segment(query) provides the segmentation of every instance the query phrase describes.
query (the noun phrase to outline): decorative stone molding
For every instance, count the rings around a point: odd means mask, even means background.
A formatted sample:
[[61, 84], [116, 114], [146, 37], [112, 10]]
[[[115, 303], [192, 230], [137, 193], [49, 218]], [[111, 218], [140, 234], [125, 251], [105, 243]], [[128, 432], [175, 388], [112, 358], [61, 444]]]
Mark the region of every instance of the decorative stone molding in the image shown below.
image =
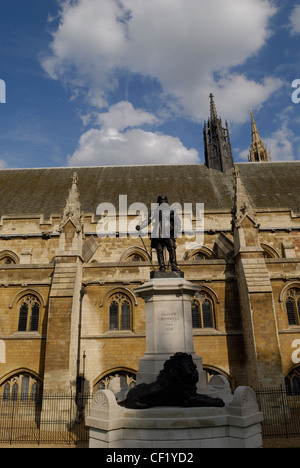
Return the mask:
[[109, 408], [109, 396], [112, 396], [109, 394], [104, 389], [103, 391], [99, 391], [94, 395], [92, 403], [92, 408], [110, 409]]
[[77, 185], [78, 181], [78, 176], [76, 172], [74, 172], [72, 178], [72, 185], [67, 199], [66, 200], [66, 205], [62, 216], [60, 221], [59, 228], [59, 232], [61, 232], [68, 221], [71, 221], [75, 228], [77, 233], [82, 232], [83, 228], [83, 221], [80, 206], [79, 197], [79, 193]]
[[300, 281], [292, 281], [285, 285], [282, 289], [279, 296], [279, 302], [283, 302], [285, 299], [287, 292], [291, 289], [296, 288], [300, 289]]
[[237, 388], [234, 394], [234, 396], [231, 403], [230, 402], [230, 406], [235, 407], [245, 407], [251, 405], [257, 405], [257, 401], [255, 393], [253, 389], [249, 387], [246, 387], [242, 386]]
[[250, 201], [250, 199], [245, 187], [241, 179], [240, 172], [237, 166], [235, 166], [234, 172], [236, 183], [235, 190], [235, 194], [234, 207], [232, 211], [233, 217], [233, 226], [238, 229], [241, 228], [243, 221], [247, 217], [253, 222], [254, 228], [258, 229], [260, 225], [257, 222], [256, 212]]
[[43, 296], [38, 290], [31, 288], [29, 289], [24, 289], [18, 292], [13, 298], [9, 306], [9, 309], [12, 309], [15, 302], [19, 300], [22, 296], [29, 295], [35, 295], [40, 301], [43, 307], [47, 306], [46, 305], [46, 302]]
[[137, 299], [135, 295], [130, 289], [123, 287], [114, 287], [106, 291], [100, 302], [100, 307], [103, 307], [104, 303], [107, 298], [108, 297], [118, 292], [122, 293], [127, 294], [132, 301], [135, 306], [139, 305], [138, 304]]

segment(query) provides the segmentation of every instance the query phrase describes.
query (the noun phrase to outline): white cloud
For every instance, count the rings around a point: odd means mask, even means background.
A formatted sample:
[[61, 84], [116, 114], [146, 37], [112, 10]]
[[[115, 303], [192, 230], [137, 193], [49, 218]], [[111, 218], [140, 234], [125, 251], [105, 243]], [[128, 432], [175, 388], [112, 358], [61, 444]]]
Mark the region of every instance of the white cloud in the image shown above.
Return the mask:
[[[220, 116], [224, 117], [232, 123], [242, 123], [248, 121], [250, 108], [256, 108], [258, 111], [262, 106], [262, 104], [268, 100], [272, 94], [282, 86], [282, 81], [276, 78], [268, 77], [262, 83], [258, 83], [252, 80], [247, 79], [246, 75], [238, 74], [228, 74], [220, 79], [214, 93], [215, 101], [217, 105], [217, 110]], [[205, 103], [210, 89], [210, 85], [199, 90], [199, 99]], [[189, 101], [189, 107], [196, 116], [197, 110], [197, 101], [190, 98], [187, 102]]]
[[236, 151], [238, 155], [239, 160], [242, 161], [248, 162], [249, 160], [249, 147], [248, 149], [244, 149], [244, 150], [237, 149]]
[[148, 1], [128, 0], [79, 0], [75, 2], [64, 0], [62, 5], [60, 25], [54, 32], [50, 55], [43, 60], [43, 67], [51, 77], [62, 80], [71, 86], [75, 94], [83, 90], [89, 103], [100, 109], [108, 105], [108, 94], [118, 86], [118, 70], [125, 69], [134, 74], [151, 77], [160, 83], [166, 100], [176, 101], [177, 110], [197, 122], [207, 118], [208, 96], [211, 91], [223, 96], [221, 109], [233, 122], [248, 118], [250, 102], [258, 108], [267, 98], [280, 87], [281, 82], [267, 75], [263, 83], [256, 83], [245, 76], [232, 73], [232, 68], [245, 63], [248, 58], [258, 53], [269, 37], [268, 21], [276, 11], [270, 0], [154, 0]]
[[194, 149], [188, 149], [183, 146], [179, 139], [170, 136], [149, 132], [139, 129], [133, 129], [122, 133], [115, 129], [103, 129], [92, 129], [88, 131], [81, 136], [77, 150], [70, 156], [68, 161], [70, 166], [80, 166], [99, 165], [103, 166], [110, 165], [172, 164], [194, 164], [199, 163], [198, 152]]
[[280, 112], [282, 113], [278, 116], [279, 122], [279, 126], [276, 131], [273, 132], [270, 137], [264, 139], [264, 141], [267, 147], [271, 154], [272, 161], [291, 161], [300, 159], [300, 154], [299, 147], [300, 137], [295, 134], [290, 125], [291, 120], [293, 120], [294, 116], [294, 106], [290, 106]]
[[99, 114], [98, 123], [105, 128], [114, 128], [118, 130], [124, 130], [129, 127], [137, 127], [142, 126], [145, 124], [150, 124], [154, 125], [159, 123], [158, 119], [152, 114], [145, 111], [141, 109], [135, 109], [131, 103], [127, 101], [121, 101], [115, 105], [111, 106], [108, 112]]
[[59, 27], [53, 34], [53, 40], [51, 46], [52, 54], [44, 58], [42, 63], [45, 70], [53, 79], [60, 79], [73, 87], [77, 91], [82, 88], [90, 88], [87, 97], [94, 105], [101, 107], [106, 105], [106, 92], [113, 89], [116, 83], [111, 74], [115, 67], [119, 62], [125, 44], [124, 37], [124, 24], [119, 21], [122, 11], [117, 0], [79, 0], [75, 2], [68, 0], [61, 0], [61, 19]]
[[300, 34], [300, 3], [293, 8], [290, 18], [290, 31], [292, 35], [296, 35]]
[[265, 143], [271, 155], [272, 161], [291, 161], [295, 160], [295, 156], [294, 146], [296, 138], [293, 132], [289, 130], [286, 122], [284, 122], [282, 126], [274, 132], [272, 133], [271, 137], [264, 139]]
[[69, 164], [74, 166], [91, 165], [109, 165], [148, 164], [170, 163], [174, 164], [195, 163], [199, 162], [197, 150], [191, 149], [189, 150], [183, 146], [179, 139], [158, 133], [148, 132], [141, 129], [133, 129], [136, 127], [141, 127], [146, 124], [155, 125], [160, 121], [152, 114], [141, 109], [135, 109], [129, 101], [122, 101], [111, 106], [107, 112], [98, 114], [96, 119], [94, 115], [94, 120], [100, 125], [101, 129], [95, 128], [91, 129], [83, 134], [80, 139], [77, 150], [68, 158]]

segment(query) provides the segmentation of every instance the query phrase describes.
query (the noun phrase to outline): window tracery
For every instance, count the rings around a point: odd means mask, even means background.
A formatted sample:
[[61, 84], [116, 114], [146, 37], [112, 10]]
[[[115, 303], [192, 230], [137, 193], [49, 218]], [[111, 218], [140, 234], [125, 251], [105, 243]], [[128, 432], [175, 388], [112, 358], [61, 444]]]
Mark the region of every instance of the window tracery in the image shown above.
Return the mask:
[[110, 300], [109, 311], [109, 330], [131, 330], [131, 309], [132, 311], [131, 303], [129, 299], [125, 294], [121, 293], [117, 293], [112, 296]]
[[145, 262], [150, 260], [148, 253], [143, 249], [139, 247], [135, 246], [137, 247], [131, 247], [122, 253], [121, 257], [120, 258], [120, 262]]
[[94, 391], [100, 390], [104, 390], [108, 389], [111, 383], [114, 379], [119, 379], [125, 381], [125, 382], [128, 387], [136, 383], [136, 374], [132, 372], [121, 370], [119, 371], [113, 372], [108, 374], [103, 377], [96, 383], [94, 387]]
[[298, 367], [289, 372], [289, 373], [285, 379], [285, 384], [286, 390], [288, 395], [300, 395], [300, 367]]
[[192, 324], [193, 328], [215, 328], [214, 309], [214, 305], [212, 300], [210, 296], [205, 292], [201, 292], [196, 294], [192, 299]]
[[190, 250], [185, 253], [183, 259], [185, 260], [194, 261], [211, 260], [215, 258], [215, 255], [213, 251], [209, 248], [205, 246], [201, 247], [203, 248], [192, 250]]
[[286, 310], [287, 314], [288, 322], [290, 326], [296, 325], [300, 325], [300, 289], [295, 288], [289, 290], [286, 295]]
[[15, 375], [3, 383], [0, 388], [0, 397], [3, 402], [15, 401], [19, 401], [25, 403], [30, 402], [35, 403], [42, 393], [42, 382], [38, 379], [32, 375], [28, 373], [21, 373]]
[[19, 316], [18, 331], [23, 332], [29, 331], [32, 332], [38, 331], [39, 325], [39, 320], [40, 304], [37, 298], [33, 295], [29, 295], [25, 297], [20, 301], [19, 312]]

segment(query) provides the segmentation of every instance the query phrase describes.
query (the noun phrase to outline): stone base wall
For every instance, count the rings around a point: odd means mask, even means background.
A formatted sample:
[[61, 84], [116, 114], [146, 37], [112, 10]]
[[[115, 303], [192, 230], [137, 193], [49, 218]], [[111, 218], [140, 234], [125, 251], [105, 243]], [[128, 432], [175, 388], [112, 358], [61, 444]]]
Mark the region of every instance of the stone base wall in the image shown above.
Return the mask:
[[94, 397], [90, 415], [85, 421], [90, 430], [89, 448], [219, 448], [262, 448], [261, 426], [262, 415], [259, 411], [254, 392], [250, 387], [238, 387], [231, 401], [223, 408], [195, 408], [161, 407], [139, 410], [126, 409], [118, 405], [114, 395], [111, 391], [105, 390], [97, 392]]

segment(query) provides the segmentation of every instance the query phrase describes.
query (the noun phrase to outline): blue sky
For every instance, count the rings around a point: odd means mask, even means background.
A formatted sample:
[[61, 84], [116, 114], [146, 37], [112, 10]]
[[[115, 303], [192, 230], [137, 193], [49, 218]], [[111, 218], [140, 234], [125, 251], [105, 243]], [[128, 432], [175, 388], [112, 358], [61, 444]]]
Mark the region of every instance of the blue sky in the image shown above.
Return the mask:
[[6, 103], [0, 103], [0, 168], [147, 164], [204, 163], [202, 126], [209, 114], [209, 93], [214, 93], [217, 110], [224, 121], [228, 119], [235, 162], [246, 161], [251, 141], [250, 112], [252, 108], [261, 135], [274, 160], [300, 160], [299, 137], [300, 105], [292, 102], [292, 82], [300, 77], [300, 1], [249, 0], [0, 0], [0, 78], [6, 82]]

